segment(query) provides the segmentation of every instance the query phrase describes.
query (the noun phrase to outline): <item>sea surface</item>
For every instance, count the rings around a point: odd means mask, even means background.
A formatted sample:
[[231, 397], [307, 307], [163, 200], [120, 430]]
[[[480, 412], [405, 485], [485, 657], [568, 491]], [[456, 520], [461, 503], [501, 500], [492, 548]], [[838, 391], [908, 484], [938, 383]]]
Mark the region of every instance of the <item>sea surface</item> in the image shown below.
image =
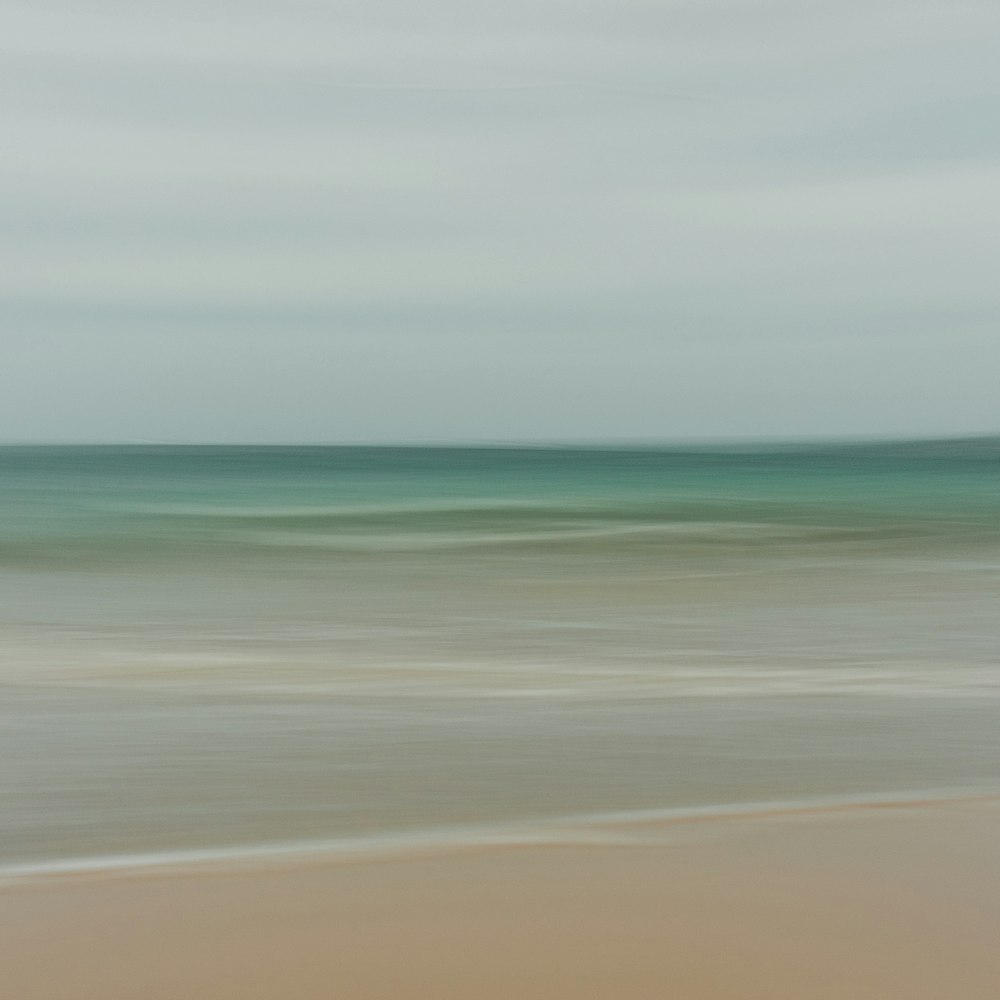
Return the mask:
[[0, 876], [306, 851], [559, 835], [618, 818], [764, 808], [770, 803], [817, 803], [996, 792], [1000, 787], [1000, 438], [945, 442], [704, 449], [253, 447], [9, 447], [0, 449]]

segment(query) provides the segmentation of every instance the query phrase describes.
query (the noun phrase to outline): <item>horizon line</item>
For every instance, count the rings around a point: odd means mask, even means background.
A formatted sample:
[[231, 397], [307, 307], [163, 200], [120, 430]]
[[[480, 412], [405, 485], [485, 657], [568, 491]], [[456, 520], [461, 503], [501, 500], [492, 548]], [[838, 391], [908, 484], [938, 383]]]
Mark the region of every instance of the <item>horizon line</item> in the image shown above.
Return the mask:
[[247, 439], [230, 441], [208, 440], [117, 439], [91, 440], [55, 439], [33, 440], [0, 440], [0, 448], [282, 448], [504, 449], [545, 450], [570, 449], [645, 450], [702, 447], [753, 447], [762, 446], [795, 447], [813, 444], [831, 446], [913, 444], [984, 443], [991, 440], [1000, 440], [1000, 430], [941, 435], [902, 435], [875, 433], [847, 435], [809, 435], [790, 437], [713, 435], [672, 438], [478, 439], [400, 440], [300, 440], [264, 441]]

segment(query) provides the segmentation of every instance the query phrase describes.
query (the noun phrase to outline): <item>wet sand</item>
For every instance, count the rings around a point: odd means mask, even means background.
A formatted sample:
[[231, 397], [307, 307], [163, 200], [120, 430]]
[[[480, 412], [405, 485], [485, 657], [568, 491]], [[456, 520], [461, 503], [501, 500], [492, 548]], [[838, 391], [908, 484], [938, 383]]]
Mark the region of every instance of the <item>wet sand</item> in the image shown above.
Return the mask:
[[0, 888], [0, 995], [21, 1000], [415, 1000], [664, 1000], [904, 1000], [996, 1000], [1000, 983], [1000, 803], [983, 800], [876, 808], [846, 809], [632, 827], [622, 843], [469, 850], [369, 862], [292, 864], [255, 870], [90, 876], [13, 885]]

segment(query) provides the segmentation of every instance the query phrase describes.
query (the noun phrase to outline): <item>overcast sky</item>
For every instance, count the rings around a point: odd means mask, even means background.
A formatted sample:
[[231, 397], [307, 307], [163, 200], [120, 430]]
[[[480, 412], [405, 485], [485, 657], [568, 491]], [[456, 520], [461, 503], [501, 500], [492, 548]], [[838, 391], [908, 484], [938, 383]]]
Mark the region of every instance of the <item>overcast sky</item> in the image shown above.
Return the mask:
[[0, 440], [262, 441], [635, 440], [822, 435], [929, 435], [1000, 431], [1000, 58], [1000, 5], [993, 0], [315, 0], [0, 0], [3, 136], [0, 146]]

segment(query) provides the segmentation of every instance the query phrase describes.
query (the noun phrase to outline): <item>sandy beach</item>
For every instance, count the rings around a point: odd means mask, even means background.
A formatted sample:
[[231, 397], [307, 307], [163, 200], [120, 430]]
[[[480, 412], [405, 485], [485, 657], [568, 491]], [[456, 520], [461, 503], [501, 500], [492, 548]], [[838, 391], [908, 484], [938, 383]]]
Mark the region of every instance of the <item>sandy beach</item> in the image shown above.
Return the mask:
[[0, 994], [20, 1000], [175, 1000], [277, 1000], [284, 997], [419, 1000], [562, 1000], [566, 998], [761, 1000], [994, 999], [1000, 979], [1000, 804], [987, 798], [964, 801], [794, 812], [776, 815], [637, 826], [611, 833], [606, 843], [455, 851], [367, 862], [288, 864], [268, 868], [61, 878], [5, 886], [0, 914]]

